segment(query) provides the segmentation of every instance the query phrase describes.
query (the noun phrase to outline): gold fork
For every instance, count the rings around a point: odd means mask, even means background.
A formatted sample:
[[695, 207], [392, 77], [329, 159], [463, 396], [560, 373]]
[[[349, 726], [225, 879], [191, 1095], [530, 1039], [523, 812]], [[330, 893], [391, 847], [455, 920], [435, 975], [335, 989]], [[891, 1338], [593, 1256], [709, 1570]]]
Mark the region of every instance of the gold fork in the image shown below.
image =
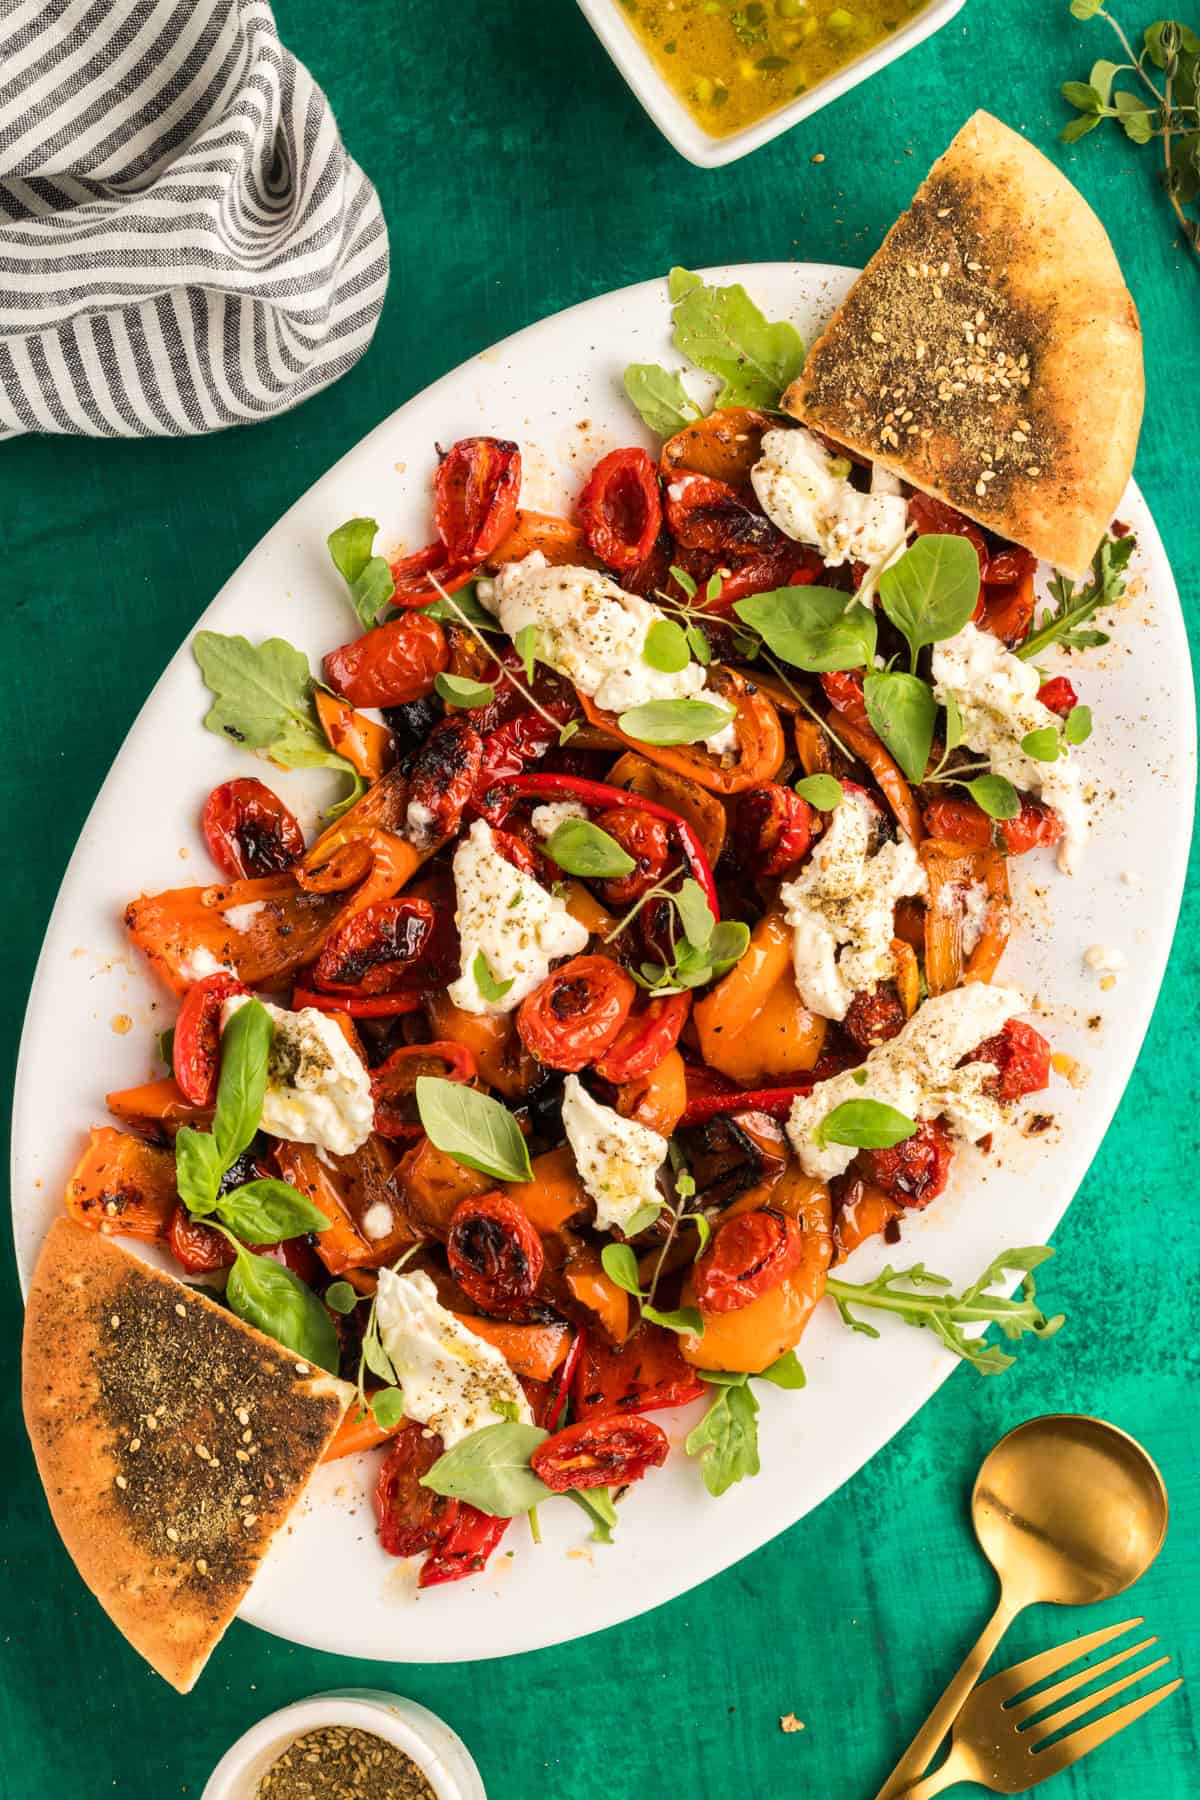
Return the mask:
[[1145, 1623], [1138, 1617], [1055, 1647], [1001, 1672], [975, 1688], [954, 1721], [951, 1752], [938, 1770], [902, 1790], [898, 1800], [928, 1800], [959, 1781], [971, 1781], [1000, 1794], [1022, 1793], [1074, 1763], [1145, 1714], [1183, 1684], [1180, 1676], [1040, 1750], [1047, 1738], [1172, 1660], [1162, 1657], [1061, 1708], [1056, 1703], [1159, 1641], [1152, 1636], [1074, 1673], [1031, 1696], [1020, 1698], [1032, 1685], [1061, 1670], [1120, 1635]]

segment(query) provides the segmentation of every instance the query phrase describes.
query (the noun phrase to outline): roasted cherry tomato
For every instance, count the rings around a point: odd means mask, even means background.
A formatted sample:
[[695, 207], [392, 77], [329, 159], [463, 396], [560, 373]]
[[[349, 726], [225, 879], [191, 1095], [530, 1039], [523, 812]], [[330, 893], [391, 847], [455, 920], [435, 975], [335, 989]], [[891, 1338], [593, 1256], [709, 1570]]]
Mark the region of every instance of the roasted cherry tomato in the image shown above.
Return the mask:
[[641, 1478], [649, 1469], [664, 1464], [670, 1444], [662, 1428], [645, 1417], [608, 1415], [583, 1420], [543, 1441], [532, 1454], [531, 1465], [541, 1480], [555, 1492], [611, 1485], [626, 1485]]
[[922, 819], [929, 836], [973, 849], [986, 849], [992, 845], [992, 825], [988, 817], [974, 801], [965, 797], [948, 796], [937, 798], [922, 806]]
[[618, 570], [635, 569], [649, 558], [659, 536], [662, 514], [656, 467], [644, 449], [613, 450], [596, 465], [579, 500], [579, 513], [590, 547], [607, 566]]
[[407, 1420], [392, 1440], [378, 1475], [375, 1497], [381, 1547], [389, 1554], [402, 1557], [416, 1555], [440, 1545], [454, 1526], [459, 1515], [460, 1501], [438, 1495], [420, 1484], [443, 1452], [440, 1436], [427, 1436], [421, 1424]]
[[692, 1001], [690, 992], [650, 1000], [640, 1011], [631, 1012], [609, 1049], [595, 1063], [596, 1072], [605, 1080], [619, 1086], [645, 1077], [657, 1069], [674, 1048], [690, 1014]]
[[724, 483], [701, 475], [683, 472], [673, 476], [666, 489], [666, 515], [669, 528], [677, 546], [735, 556], [776, 549], [785, 541], [782, 534], [751, 502], [753, 497]]
[[897, 1036], [906, 1022], [906, 1015], [895, 986], [890, 983], [877, 983], [874, 988], [854, 994], [843, 1021], [843, 1028], [850, 1040], [860, 1049], [868, 1051]]
[[909, 503], [909, 518], [918, 536], [934, 534], [963, 536], [975, 546], [980, 565], [981, 582], [987, 579], [989, 572], [989, 552], [982, 530], [947, 503], [917, 491], [911, 497]]
[[693, 1267], [692, 1280], [696, 1301], [702, 1312], [725, 1313], [741, 1309], [780, 1284], [799, 1264], [804, 1254], [803, 1230], [793, 1217], [765, 1207], [730, 1219], [717, 1230], [709, 1247]]
[[705, 610], [726, 613], [734, 601], [782, 587], [811, 585], [818, 580], [824, 566], [819, 554], [785, 540], [780, 546], [764, 553], [728, 559], [728, 573], [722, 573], [720, 592]]
[[953, 1146], [948, 1132], [941, 1120], [922, 1121], [913, 1136], [890, 1148], [861, 1151], [858, 1161], [865, 1179], [906, 1208], [921, 1210], [945, 1190], [953, 1160]]
[[1028, 634], [1035, 610], [1034, 578], [1037, 562], [1031, 552], [1010, 546], [990, 559], [980, 604], [975, 616], [980, 626], [1010, 647], [1020, 644]]
[[595, 825], [612, 837], [634, 862], [635, 868], [624, 876], [607, 878], [598, 883], [605, 904], [619, 909], [629, 906], [660, 881], [667, 870], [670, 846], [669, 828], [663, 820], [633, 807], [620, 807], [603, 812], [594, 819]]
[[209, 1107], [215, 1104], [219, 1077], [220, 1055], [221, 1010], [228, 997], [248, 991], [231, 973], [217, 972], [194, 983], [187, 993], [176, 1023], [172, 1051], [173, 1070], [177, 1084], [187, 1101], [194, 1106]]
[[807, 854], [812, 837], [812, 807], [790, 788], [774, 783], [768, 783], [743, 793], [736, 802], [734, 832], [739, 868], [762, 880], [777, 876], [792, 868]]
[[539, 760], [558, 743], [561, 728], [578, 708], [573, 695], [544, 703], [551, 720], [530, 709], [503, 723], [485, 737], [482, 764], [471, 803], [477, 812], [494, 821], [505, 817], [512, 797], [504, 791], [508, 778], [521, 774], [529, 763]]
[[216, 787], [206, 801], [202, 816], [202, 827], [209, 854], [228, 880], [263, 877], [287, 871], [305, 852], [303, 832], [289, 809], [269, 788], [256, 778], [239, 778]]
[[580, 956], [557, 968], [521, 1005], [517, 1013], [517, 1029], [526, 1049], [546, 1065], [567, 1072], [578, 1072], [603, 1055], [614, 1042], [632, 1008], [637, 989], [631, 978], [614, 962], [602, 956]]
[[476, 1080], [477, 1070], [475, 1055], [467, 1046], [449, 1042], [403, 1045], [371, 1072], [371, 1088], [375, 1111], [375, 1131], [385, 1137], [400, 1137], [419, 1132], [420, 1127], [413, 1097], [416, 1080], [422, 1076], [434, 1076], [464, 1084]]
[[1063, 835], [1064, 827], [1059, 815], [1042, 802], [1027, 795], [1021, 795], [1021, 812], [1016, 817], [1000, 822], [1000, 830], [1010, 855], [1021, 855], [1035, 848], [1057, 844]]
[[452, 1525], [424, 1561], [418, 1576], [418, 1587], [437, 1585], [460, 1579], [481, 1571], [512, 1521], [487, 1515], [467, 1502], [454, 1502], [458, 1510]]
[[638, 933], [649, 954], [668, 966], [674, 961], [675, 941], [678, 934], [677, 917], [673, 903], [668, 896], [657, 896], [646, 903], [637, 915], [636, 924]]
[[489, 437], [474, 437], [457, 441], [440, 461], [435, 479], [435, 521], [450, 560], [477, 563], [492, 552], [515, 525], [521, 478], [521, 455], [516, 443]]
[[399, 610], [422, 607], [440, 598], [444, 594], [454, 594], [474, 577], [475, 564], [451, 561], [442, 542], [438, 540], [420, 551], [396, 560], [390, 565], [394, 586], [390, 604]]
[[409, 782], [406, 833], [418, 848], [426, 849], [458, 833], [464, 809], [478, 781], [483, 759], [483, 739], [473, 725], [459, 717], [445, 719], [415, 752], [407, 769]]
[[997, 1096], [1007, 1103], [1045, 1089], [1049, 1083], [1051, 1052], [1049, 1043], [1037, 1030], [1021, 1021], [1013, 1019], [1006, 1022], [1001, 1032], [981, 1045], [967, 1061], [993, 1062], [998, 1069]]
[[434, 933], [435, 911], [430, 901], [402, 897], [370, 903], [329, 936], [311, 973], [315, 985], [324, 991], [350, 994], [361, 997], [390, 992], [428, 977], [422, 958]]
[[1065, 676], [1056, 676], [1045, 682], [1038, 691], [1037, 697], [1041, 704], [1062, 717], [1066, 718], [1078, 703], [1078, 697], [1069, 678]]
[[354, 706], [380, 707], [393, 706], [421, 699], [433, 690], [436, 676], [446, 670], [449, 658], [445, 636], [437, 621], [415, 611], [380, 626], [331, 652], [324, 660], [325, 675], [331, 687]]
[[451, 1217], [446, 1246], [449, 1268], [468, 1298], [486, 1311], [501, 1312], [526, 1305], [532, 1298], [542, 1274], [545, 1257], [541, 1239], [521, 1207], [498, 1191], [462, 1200]]
[[585, 1336], [571, 1392], [577, 1418], [643, 1412], [687, 1404], [703, 1395], [704, 1386], [682, 1357], [676, 1335], [649, 1324], [641, 1324], [621, 1346], [608, 1345], [592, 1332]]
[[176, 1206], [168, 1226], [167, 1243], [172, 1255], [186, 1272], [194, 1274], [213, 1272], [232, 1266], [237, 1253], [224, 1235], [199, 1219], [193, 1218], [180, 1201]]

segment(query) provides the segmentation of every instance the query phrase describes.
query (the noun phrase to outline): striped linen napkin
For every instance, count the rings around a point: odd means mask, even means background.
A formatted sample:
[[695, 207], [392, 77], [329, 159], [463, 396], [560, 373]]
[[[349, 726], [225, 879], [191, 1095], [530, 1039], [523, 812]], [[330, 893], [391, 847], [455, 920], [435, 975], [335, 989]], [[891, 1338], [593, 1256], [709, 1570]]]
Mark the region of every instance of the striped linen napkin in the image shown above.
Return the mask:
[[0, 0], [0, 437], [36, 432], [110, 436], [191, 435], [265, 417], [294, 406], [349, 370], [369, 345], [383, 303], [389, 266], [386, 229], [376, 192], [344, 148], [327, 101], [307, 70], [281, 46], [267, 0]]

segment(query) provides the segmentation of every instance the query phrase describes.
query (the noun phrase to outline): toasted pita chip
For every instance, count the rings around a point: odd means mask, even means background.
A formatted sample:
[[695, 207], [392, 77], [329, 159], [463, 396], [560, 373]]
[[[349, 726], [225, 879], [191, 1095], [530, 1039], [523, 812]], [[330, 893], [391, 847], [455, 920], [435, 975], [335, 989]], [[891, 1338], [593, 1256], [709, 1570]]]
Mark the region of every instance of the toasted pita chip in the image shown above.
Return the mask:
[[806, 368], [784, 397], [784, 410], [1074, 576], [1086, 569], [1116, 510], [1132, 470], [1145, 395], [1139, 320], [1108, 237], [1083, 197], [1045, 157], [998, 119], [979, 111], [955, 137], [807, 357]]
[[271, 1541], [288, 1519], [352, 1397], [353, 1388], [305, 1363], [200, 1293], [143, 1263], [108, 1238], [81, 1228], [64, 1216], [51, 1227], [37, 1264], [28, 1302], [22, 1347], [25, 1420], [54, 1521], [81, 1575], [119, 1630], [154, 1668], [181, 1693], [189, 1690], [233, 1617]]

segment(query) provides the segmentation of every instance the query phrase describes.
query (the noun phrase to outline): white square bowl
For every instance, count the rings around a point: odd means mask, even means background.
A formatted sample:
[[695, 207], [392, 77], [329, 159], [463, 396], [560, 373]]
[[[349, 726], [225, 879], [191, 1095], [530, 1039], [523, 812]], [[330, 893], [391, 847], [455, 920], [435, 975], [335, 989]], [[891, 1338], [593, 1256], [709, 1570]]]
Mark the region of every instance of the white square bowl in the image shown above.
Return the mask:
[[755, 150], [858, 85], [942, 28], [960, 11], [966, 0], [932, 0], [892, 35], [775, 112], [729, 136], [713, 137], [699, 125], [661, 76], [643, 46], [621, 14], [620, 0], [577, 0], [581, 10], [647, 114], [677, 151], [693, 164], [703, 167], [721, 167]]

